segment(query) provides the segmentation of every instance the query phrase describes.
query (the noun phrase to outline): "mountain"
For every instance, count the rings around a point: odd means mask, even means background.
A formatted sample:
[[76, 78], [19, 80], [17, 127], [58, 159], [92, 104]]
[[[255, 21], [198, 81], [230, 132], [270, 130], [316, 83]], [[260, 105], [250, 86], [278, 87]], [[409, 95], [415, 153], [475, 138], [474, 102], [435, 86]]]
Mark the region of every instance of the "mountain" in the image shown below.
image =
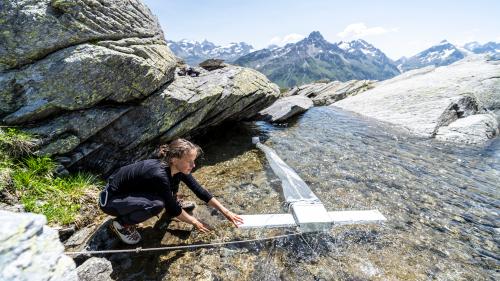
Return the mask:
[[465, 57], [464, 53], [460, 51], [457, 47], [445, 40], [436, 45], [421, 52], [416, 55], [409, 58], [404, 57], [396, 61], [399, 70], [403, 72], [414, 69], [420, 68], [431, 65], [438, 66], [443, 66], [448, 65], [461, 59]]
[[500, 43], [493, 42], [489, 42], [482, 45], [477, 42], [471, 42], [464, 45], [464, 48], [467, 50], [477, 54], [489, 53], [490, 54], [500, 54]]
[[393, 62], [381, 51], [363, 40], [357, 40], [333, 44], [325, 40], [318, 31], [314, 31], [306, 38], [296, 43], [292, 43], [276, 48], [267, 48], [247, 54], [233, 62], [238, 65], [253, 68], [263, 73], [272, 81], [283, 87], [290, 87], [324, 79], [346, 81], [354, 79], [359, 80], [382, 80], [390, 78], [400, 73]]
[[183, 40], [175, 42], [177, 41], [166, 40], [168, 45], [175, 55], [183, 59], [190, 65], [196, 65], [205, 60], [211, 58], [218, 59], [222, 59], [228, 62], [232, 62], [238, 58], [251, 52], [254, 50], [252, 46], [243, 42], [235, 43], [231, 43], [225, 46], [218, 46], [206, 40], [202, 42]]

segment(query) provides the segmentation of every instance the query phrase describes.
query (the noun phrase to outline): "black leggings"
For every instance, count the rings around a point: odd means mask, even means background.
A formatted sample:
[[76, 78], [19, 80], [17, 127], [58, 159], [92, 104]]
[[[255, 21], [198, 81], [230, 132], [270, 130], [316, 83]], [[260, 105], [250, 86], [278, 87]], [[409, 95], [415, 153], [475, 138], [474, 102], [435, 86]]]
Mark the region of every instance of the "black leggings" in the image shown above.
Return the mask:
[[152, 194], [136, 193], [133, 194], [114, 196], [110, 194], [107, 202], [105, 206], [100, 206], [101, 210], [106, 214], [117, 217], [118, 222], [122, 224], [129, 225], [137, 224], [159, 214], [164, 208], [164, 202], [160, 196]]

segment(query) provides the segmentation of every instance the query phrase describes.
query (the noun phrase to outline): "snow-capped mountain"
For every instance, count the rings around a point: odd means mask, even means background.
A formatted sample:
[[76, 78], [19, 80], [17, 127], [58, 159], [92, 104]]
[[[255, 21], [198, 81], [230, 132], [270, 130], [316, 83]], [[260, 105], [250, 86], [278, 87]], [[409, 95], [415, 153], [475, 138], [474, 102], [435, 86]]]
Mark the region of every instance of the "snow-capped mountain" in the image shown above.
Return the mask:
[[464, 45], [464, 48], [467, 50], [477, 54], [481, 54], [485, 53], [492, 54], [500, 54], [500, 43], [493, 42], [489, 42], [482, 45], [480, 43], [476, 42], [471, 42]]
[[339, 48], [346, 52], [347, 55], [354, 58], [360, 57], [364, 55], [370, 57], [383, 58], [384, 54], [379, 50], [372, 45], [361, 39], [352, 41], [348, 42], [341, 41], [334, 44]]
[[318, 31], [314, 31], [306, 38], [296, 43], [291, 43], [279, 48], [267, 48], [248, 54], [237, 59], [234, 63], [239, 65], [253, 68], [265, 74], [272, 81], [283, 87], [290, 87], [324, 79], [344, 81], [355, 79], [385, 80], [399, 74], [398, 70], [393, 62], [380, 50], [363, 40], [356, 40], [348, 42], [341, 42], [333, 44], [325, 40]]
[[168, 45], [175, 55], [183, 59], [190, 65], [196, 65], [205, 60], [210, 58], [221, 59], [225, 60], [227, 62], [232, 62], [238, 58], [251, 52], [254, 51], [252, 46], [243, 42], [235, 43], [231, 43], [225, 46], [218, 46], [206, 40], [202, 42], [183, 40], [177, 42], [175, 41], [167, 40]]
[[442, 40], [439, 44], [425, 50], [421, 52], [416, 55], [409, 58], [404, 57], [396, 61], [397, 66], [400, 71], [403, 72], [410, 70], [432, 65], [437, 66], [441, 66], [448, 65], [461, 59], [465, 57], [465, 54], [458, 49], [457, 47], [445, 40]]

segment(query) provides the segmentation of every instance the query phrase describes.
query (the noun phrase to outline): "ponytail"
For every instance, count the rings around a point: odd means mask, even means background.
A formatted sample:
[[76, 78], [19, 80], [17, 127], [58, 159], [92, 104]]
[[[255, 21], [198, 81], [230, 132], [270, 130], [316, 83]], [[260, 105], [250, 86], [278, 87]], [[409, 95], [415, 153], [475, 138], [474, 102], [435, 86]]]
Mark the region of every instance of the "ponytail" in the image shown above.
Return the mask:
[[181, 158], [192, 149], [196, 150], [198, 156], [203, 153], [202, 149], [197, 145], [190, 142], [190, 141], [180, 138], [174, 140], [168, 144], [164, 144], [160, 146], [158, 152], [158, 156], [165, 164], [170, 165], [170, 163], [172, 158]]

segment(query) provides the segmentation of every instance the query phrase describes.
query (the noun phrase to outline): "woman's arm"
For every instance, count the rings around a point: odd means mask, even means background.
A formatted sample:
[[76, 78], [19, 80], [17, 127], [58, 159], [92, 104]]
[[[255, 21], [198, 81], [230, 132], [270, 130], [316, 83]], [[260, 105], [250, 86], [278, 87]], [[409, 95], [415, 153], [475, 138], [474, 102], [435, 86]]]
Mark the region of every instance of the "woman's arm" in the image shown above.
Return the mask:
[[237, 215], [225, 208], [218, 200], [214, 198], [212, 194], [210, 193], [199, 184], [191, 174], [187, 175], [182, 175], [181, 179], [196, 195], [196, 196], [204, 201], [209, 205], [217, 209], [230, 221], [238, 228], [238, 225], [243, 223], [243, 219]]
[[241, 224], [243, 223], [243, 219], [239, 216], [235, 214], [227, 209], [215, 198], [211, 198], [208, 203], [208, 205], [213, 207], [217, 209], [230, 221], [237, 227]]
[[183, 181], [189, 189], [191, 189], [196, 196], [203, 201], [207, 203], [213, 198], [213, 195], [200, 185], [196, 180], [191, 174], [181, 174], [180, 177], [181, 181]]

